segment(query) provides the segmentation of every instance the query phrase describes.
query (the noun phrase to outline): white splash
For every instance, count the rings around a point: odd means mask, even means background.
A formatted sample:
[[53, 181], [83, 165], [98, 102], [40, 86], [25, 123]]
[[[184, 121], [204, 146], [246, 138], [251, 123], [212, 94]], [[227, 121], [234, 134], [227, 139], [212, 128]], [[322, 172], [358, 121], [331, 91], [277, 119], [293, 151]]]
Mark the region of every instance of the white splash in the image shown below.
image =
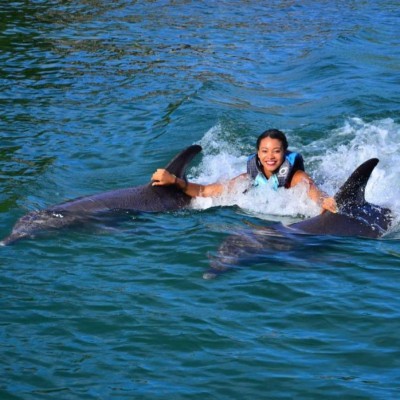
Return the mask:
[[[371, 158], [376, 158], [380, 160], [373, 172], [367, 185], [365, 194], [366, 200], [372, 203], [390, 208], [396, 218], [392, 229], [397, 232], [400, 228], [400, 187], [399, 183], [400, 163], [400, 126], [391, 119], [384, 119], [368, 123], [359, 118], [352, 118], [345, 122], [344, 126], [332, 132], [327, 139], [319, 140], [321, 148], [328, 148], [327, 153], [312, 157], [308, 157], [310, 161], [315, 163], [315, 170], [313, 175], [320, 182], [323, 189], [334, 194], [358, 165]], [[337, 143], [331, 149], [326, 143], [333, 140]]]

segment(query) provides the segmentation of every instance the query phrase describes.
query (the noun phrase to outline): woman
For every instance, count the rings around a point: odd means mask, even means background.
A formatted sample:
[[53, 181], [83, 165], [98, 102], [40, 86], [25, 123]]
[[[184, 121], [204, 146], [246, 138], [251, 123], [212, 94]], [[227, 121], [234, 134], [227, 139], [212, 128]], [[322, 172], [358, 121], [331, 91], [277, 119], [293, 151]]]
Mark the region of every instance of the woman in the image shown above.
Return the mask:
[[153, 186], [171, 185], [175, 185], [188, 195], [192, 197], [212, 197], [221, 195], [226, 190], [232, 190], [235, 185], [239, 181], [248, 180], [252, 182], [253, 186], [262, 187], [270, 187], [274, 190], [280, 187], [291, 188], [301, 183], [308, 185], [308, 196], [322, 208], [322, 212], [327, 210], [336, 213], [337, 207], [335, 200], [319, 189], [311, 178], [304, 172], [303, 160], [300, 154], [288, 151], [288, 143], [285, 135], [280, 131], [276, 129], [270, 129], [261, 134], [257, 140], [257, 153], [249, 157], [247, 165], [247, 172], [240, 175], [232, 179], [226, 183], [218, 183], [203, 185], [188, 182], [183, 179], [177, 177], [164, 169], [158, 169], [152, 176]]

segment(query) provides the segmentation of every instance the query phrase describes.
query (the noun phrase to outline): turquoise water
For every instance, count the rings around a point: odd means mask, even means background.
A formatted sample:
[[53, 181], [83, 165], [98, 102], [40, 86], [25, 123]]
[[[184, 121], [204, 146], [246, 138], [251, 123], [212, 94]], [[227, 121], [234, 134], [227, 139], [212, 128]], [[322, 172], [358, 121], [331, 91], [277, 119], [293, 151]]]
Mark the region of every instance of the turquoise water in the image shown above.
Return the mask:
[[302, 151], [308, 171], [325, 191], [333, 195], [355, 167], [370, 157], [381, 159], [365, 192], [369, 201], [392, 208], [396, 219], [390, 232], [382, 239], [307, 237], [299, 241], [284, 240], [275, 251], [266, 251], [261, 260], [243, 263], [212, 282], [202, 278], [211, 257], [218, 256], [218, 247], [230, 234], [249, 228], [246, 221], [256, 224], [288, 223], [319, 213], [300, 190], [252, 197], [239, 195], [216, 200], [200, 199], [193, 202], [191, 209], [170, 213], [133, 216], [119, 226], [79, 229], [45, 236], [0, 249], [0, 399], [8, 399], [370, 399], [396, 399], [400, 390], [400, 269], [400, 192], [398, 177], [400, 170], [400, 85], [399, 8], [396, 1], [269, 2], [241, 1], [198, 2], [178, 1], [41, 1], [32, 2], [12, 1], [0, 5], [0, 85], [1, 237], [8, 234], [16, 220], [27, 212], [83, 195], [146, 183], [155, 169], [163, 166], [184, 147], [198, 142], [204, 149], [188, 171], [190, 179], [199, 182], [223, 180], [243, 172], [247, 155], [253, 151], [256, 136], [270, 126], [286, 131], [292, 149]]

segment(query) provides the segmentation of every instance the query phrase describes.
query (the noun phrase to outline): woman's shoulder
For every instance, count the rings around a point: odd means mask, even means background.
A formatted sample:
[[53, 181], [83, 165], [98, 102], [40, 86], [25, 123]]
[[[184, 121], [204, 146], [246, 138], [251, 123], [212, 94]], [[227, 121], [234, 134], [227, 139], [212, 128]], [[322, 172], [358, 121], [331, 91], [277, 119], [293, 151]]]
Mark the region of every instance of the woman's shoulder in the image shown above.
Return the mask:
[[306, 182], [308, 183], [313, 182], [309, 175], [303, 170], [298, 169], [295, 173], [294, 173], [290, 183], [290, 187], [293, 187], [302, 182]]

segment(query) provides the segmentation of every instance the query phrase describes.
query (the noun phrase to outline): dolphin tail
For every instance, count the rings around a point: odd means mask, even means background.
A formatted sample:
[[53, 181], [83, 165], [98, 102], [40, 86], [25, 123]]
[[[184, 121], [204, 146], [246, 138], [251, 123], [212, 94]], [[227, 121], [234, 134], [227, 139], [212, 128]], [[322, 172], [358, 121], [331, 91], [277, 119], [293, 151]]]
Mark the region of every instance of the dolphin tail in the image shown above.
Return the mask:
[[192, 160], [202, 149], [201, 145], [192, 145], [182, 151], [172, 159], [169, 163], [165, 168], [170, 173], [175, 175], [180, 178], [184, 178], [185, 173], [187, 166]]
[[334, 197], [338, 205], [339, 209], [341, 209], [347, 206], [356, 205], [361, 206], [366, 203], [365, 198], [365, 188], [372, 172], [378, 163], [379, 161], [376, 157], [368, 160], [359, 166], [351, 175], [347, 180], [341, 187]]

